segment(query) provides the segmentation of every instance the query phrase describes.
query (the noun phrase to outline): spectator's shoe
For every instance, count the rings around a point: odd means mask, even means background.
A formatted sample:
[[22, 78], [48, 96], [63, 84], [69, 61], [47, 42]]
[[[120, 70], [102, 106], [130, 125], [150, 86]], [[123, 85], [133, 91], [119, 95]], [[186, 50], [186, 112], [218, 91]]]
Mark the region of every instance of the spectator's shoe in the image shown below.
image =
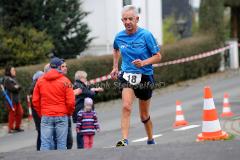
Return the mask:
[[9, 134], [16, 133], [16, 131], [12, 129], [11, 128], [8, 132]]
[[20, 128], [15, 128], [15, 130], [14, 128], [15, 132], [23, 132], [25, 130]]
[[148, 140], [147, 143], [149, 145], [156, 144], [153, 138], [152, 140]]
[[118, 141], [116, 145], [116, 147], [118, 147], [127, 146], [128, 144], [128, 140], [127, 139], [123, 139], [119, 141]]

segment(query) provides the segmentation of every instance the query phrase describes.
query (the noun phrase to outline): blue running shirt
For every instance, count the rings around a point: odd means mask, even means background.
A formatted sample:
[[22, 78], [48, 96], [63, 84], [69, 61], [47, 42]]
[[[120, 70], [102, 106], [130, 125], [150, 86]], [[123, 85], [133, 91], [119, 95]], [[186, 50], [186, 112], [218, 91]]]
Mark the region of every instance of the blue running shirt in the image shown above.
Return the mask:
[[145, 60], [151, 57], [161, 50], [160, 49], [155, 39], [152, 34], [148, 30], [141, 28], [138, 27], [137, 31], [134, 34], [128, 35], [125, 30], [122, 31], [117, 34], [114, 41], [113, 48], [120, 51], [122, 59], [122, 61], [121, 70], [125, 72], [132, 73], [140, 73], [146, 75], [153, 75], [153, 68], [151, 64], [140, 68], [138, 68], [131, 62], [137, 59]]

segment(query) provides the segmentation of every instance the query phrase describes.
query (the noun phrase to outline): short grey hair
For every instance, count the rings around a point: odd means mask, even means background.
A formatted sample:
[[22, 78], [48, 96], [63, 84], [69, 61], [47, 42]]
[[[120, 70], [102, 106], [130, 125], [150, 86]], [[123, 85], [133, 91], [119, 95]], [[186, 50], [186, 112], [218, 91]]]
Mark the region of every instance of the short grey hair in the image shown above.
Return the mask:
[[87, 73], [84, 71], [77, 71], [75, 74], [75, 80], [80, 80], [82, 78], [87, 78]]
[[136, 16], [138, 15], [138, 13], [137, 8], [133, 5], [128, 5], [124, 6], [121, 13], [122, 13], [122, 16], [124, 12], [125, 13], [127, 11], [133, 11]]
[[49, 63], [45, 65], [44, 68], [44, 73], [46, 73], [51, 69], [50, 64], [51, 63]]

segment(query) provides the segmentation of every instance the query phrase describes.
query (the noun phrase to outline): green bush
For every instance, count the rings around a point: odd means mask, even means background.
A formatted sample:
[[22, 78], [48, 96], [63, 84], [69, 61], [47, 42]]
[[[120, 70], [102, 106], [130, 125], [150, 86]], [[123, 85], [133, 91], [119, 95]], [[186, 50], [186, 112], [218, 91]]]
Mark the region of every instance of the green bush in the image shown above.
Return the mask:
[[[202, 76], [209, 73], [215, 72], [219, 69], [220, 57], [221, 56], [218, 55], [196, 61], [186, 63], [160, 67], [155, 68], [155, 74], [154, 74], [156, 82], [163, 82], [167, 85], [175, 83], [181, 81]], [[209, 35], [208, 37], [196, 37], [187, 39], [180, 41], [173, 45], [164, 46], [161, 51], [163, 57], [162, 62], [173, 60], [180, 58], [187, 57], [198, 54], [203, 52], [212, 50], [221, 47], [215, 41], [213, 37]], [[68, 76], [73, 81], [74, 74], [78, 70], [85, 70], [88, 74], [88, 79], [90, 79], [109, 74], [112, 68], [112, 54], [107, 56], [93, 57], [85, 57], [80, 59], [68, 60], [67, 62], [69, 71]], [[38, 70], [43, 70], [44, 63], [40, 65], [21, 67], [17, 67], [17, 73], [18, 79], [20, 83], [23, 87], [22, 93], [22, 100], [25, 111], [25, 114], [27, 114], [26, 97], [33, 73]], [[112, 99], [120, 97], [120, 91], [115, 88], [114, 81], [110, 80], [97, 84], [105, 88], [105, 92], [101, 93], [96, 96], [96, 102], [102, 101], [106, 101]], [[2, 97], [0, 100], [1, 109], [0, 110], [0, 122], [6, 121], [7, 117], [6, 111], [2, 104]], [[1, 71], [0, 75], [2, 75]]]
[[19, 66], [29, 64], [37, 64], [43, 61], [51, 51], [53, 49], [53, 45], [51, 40], [48, 35], [44, 32], [37, 31], [36, 29], [22, 26], [18, 27], [16, 27], [12, 28], [9, 32], [5, 30], [3, 30], [0, 26], [0, 55], [1, 57], [0, 62], [0, 66], [2, 66], [6, 65], [6, 62], [12, 64], [16, 66]]

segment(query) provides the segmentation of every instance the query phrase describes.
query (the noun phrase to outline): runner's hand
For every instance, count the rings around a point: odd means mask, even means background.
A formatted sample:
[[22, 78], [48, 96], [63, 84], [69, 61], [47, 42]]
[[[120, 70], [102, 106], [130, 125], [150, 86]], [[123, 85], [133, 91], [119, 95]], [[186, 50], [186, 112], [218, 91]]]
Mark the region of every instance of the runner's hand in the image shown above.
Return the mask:
[[135, 66], [139, 68], [144, 66], [144, 62], [142, 60], [138, 59], [137, 59], [133, 61], [132, 60], [132, 64], [136, 65]]
[[112, 72], [110, 74], [112, 78], [112, 79], [116, 80], [118, 76], [118, 69], [117, 68], [113, 68]]

